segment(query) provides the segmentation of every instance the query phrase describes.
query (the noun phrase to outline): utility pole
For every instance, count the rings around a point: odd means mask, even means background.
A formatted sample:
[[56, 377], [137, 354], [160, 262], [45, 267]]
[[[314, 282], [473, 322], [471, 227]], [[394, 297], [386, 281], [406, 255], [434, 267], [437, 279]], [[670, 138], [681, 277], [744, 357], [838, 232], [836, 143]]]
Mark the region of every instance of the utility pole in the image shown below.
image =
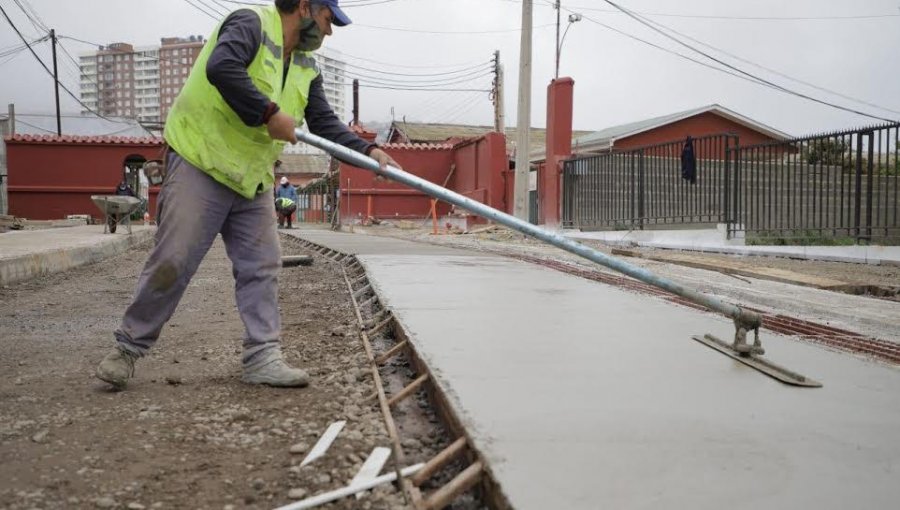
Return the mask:
[[55, 92], [56, 117], [57, 121], [57, 132], [58, 136], [61, 136], [61, 120], [59, 94], [59, 83], [57, 63], [57, 56], [56, 47], [57, 41], [54, 29], [50, 29], [50, 34], [52, 45], [53, 71], [54, 76]]
[[503, 69], [500, 60], [500, 53], [498, 49], [494, 54], [494, 69], [495, 77], [493, 94], [494, 110], [494, 127], [495, 131], [505, 135], [504, 100], [504, 90]]
[[16, 134], [16, 125], [15, 110], [15, 106], [13, 102], [8, 105], [8, 126], [9, 130], [7, 134], [12, 135]]
[[519, 88], [517, 118], [516, 164], [514, 186], [514, 216], [523, 221], [529, 221], [529, 207], [530, 137], [532, 58], [532, 22], [533, 0], [522, 0], [522, 25], [520, 47]]
[[352, 125], [359, 125], [359, 80], [354, 78], [353, 83], [353, 109], [352, 114], [353, 116]]
[[559, 78], [560, 52], [560, 27], [561, 19], [560, 21], [561, 11], [561, 0], [556, 0], [555, 7], [557, 12], [556, 25], [556, 36], [555, 59], [555, 78]]

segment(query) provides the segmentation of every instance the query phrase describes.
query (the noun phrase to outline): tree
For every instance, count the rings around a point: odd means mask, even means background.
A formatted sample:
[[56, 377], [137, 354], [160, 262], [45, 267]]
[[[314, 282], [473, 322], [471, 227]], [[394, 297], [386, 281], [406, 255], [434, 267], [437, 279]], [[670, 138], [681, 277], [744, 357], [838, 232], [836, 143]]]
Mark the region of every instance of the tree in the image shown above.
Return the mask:
[[813, 165], [819, 164], [824, 165], [845, 165], [851, 160], [850, 147], [846, 141], [839, 139], [826, 138], [813, 140], [804, 148], [804, 158], [808, 164]]

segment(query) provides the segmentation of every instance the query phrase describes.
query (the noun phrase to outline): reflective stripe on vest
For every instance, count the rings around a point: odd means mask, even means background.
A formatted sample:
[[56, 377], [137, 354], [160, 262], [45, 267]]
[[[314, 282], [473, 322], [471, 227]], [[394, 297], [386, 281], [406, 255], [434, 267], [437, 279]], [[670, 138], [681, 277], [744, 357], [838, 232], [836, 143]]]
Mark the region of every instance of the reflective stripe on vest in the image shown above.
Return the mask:
[[[271, 189], [274, 183], [273, 166], [283, 149], [285, 143], [270, 139], [265, 125], [254, 127], [247, 126], [227, 104], [218, 91], [207, 79], [206, 66], [218, 38], [220, 23], [202, 49], [185, 84], [169, 112], [163, 137], [178, 154], [219, 182], [250, 200], [260, 191]], [[298, 126], [302, 124], [311, 83], [320, 74], [312, 53], [295, 51], [291, 57], [286, 80], [284, 74], [281, 19], [275, 5], [252, 8], [260, 17], [262, 33], [261, 43], [257, 54], [247, 70], [252, 81], [262, 94], [279, 105], [281, 111], [294, 117]]]

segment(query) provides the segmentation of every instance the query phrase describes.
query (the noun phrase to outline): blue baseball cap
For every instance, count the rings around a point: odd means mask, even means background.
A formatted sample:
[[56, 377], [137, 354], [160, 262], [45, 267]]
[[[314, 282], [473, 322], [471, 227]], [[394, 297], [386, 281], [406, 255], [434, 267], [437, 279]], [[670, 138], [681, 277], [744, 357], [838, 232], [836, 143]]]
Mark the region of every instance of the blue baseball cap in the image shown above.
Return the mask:
[[332, 23], [337, 26], [345, 26], [351, 24], [352, 22], [348, 16], [341, 10], [338, 4], [338, 0], [312, 0], [312, 3], [328, 6], [333, 14]]

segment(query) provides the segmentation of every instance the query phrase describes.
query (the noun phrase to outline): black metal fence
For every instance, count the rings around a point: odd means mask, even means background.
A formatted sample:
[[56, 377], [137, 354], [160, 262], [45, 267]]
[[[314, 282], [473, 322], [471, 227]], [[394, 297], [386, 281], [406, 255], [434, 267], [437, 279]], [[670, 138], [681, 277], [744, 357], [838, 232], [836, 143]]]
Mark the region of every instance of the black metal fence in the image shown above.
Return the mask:
[[900, 241], [900, 160], [898, 156], [899, 123], [876, 126], [745, 147], [730, 148], [730, 158], [733, 162], [736, 184], [728, 229], [731, 236], [743, 231], [750, 238], [780, 242], [792, 239], [854, 239], [858, 242], [877, 240]]
[[650, 225], [726, 223], [729, 236], [743, 235], [764, 242], [789, 242], [794, 238], [816, 242], [825, 239], [850, 239], [862, 242], [876, 240], [892, 243], [900, 242], [900, 122], [876, 126], [744, 147], [735, 135], [713, 135], [693, 140], [693, 179], [685, 179], [684, 140], [617, 152], [576, 158], [565, 162], [563, 175], [562, 216], [564, 226], [585, 229], [642, 229]]
[[564, 226], [586, 229], [641, 229], [650, 224], [688, 224], [721, 223], [726, 221], [726, 213], [729, 209], [730, 163], [727, 156], [738, 141], [735, 135], [721, 134], [692, 139], [694, 160], [692, 178], [685, 178], [682, 157], [686, 140], [665, 143], [619, 152], [577, 158], [564, 162], [563, 179], [562, 218]]

